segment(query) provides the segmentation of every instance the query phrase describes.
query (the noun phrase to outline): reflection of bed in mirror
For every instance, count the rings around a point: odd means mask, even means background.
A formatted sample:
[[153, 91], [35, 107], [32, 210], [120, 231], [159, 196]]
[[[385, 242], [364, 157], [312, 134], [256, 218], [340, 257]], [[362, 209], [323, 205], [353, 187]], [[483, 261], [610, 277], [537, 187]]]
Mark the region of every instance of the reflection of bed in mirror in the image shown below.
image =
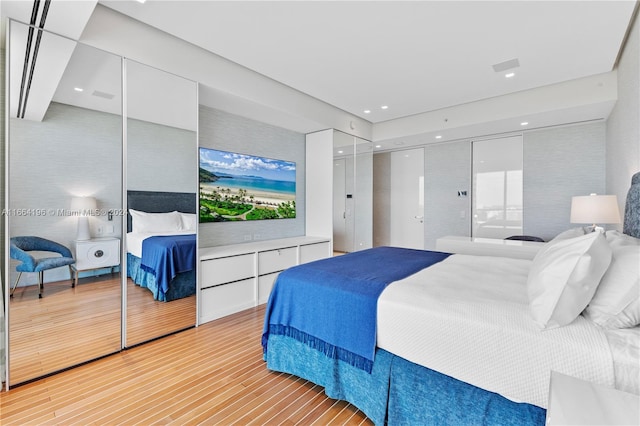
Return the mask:
[[136, 285], [149, 289], [155, 300], [166, 302], [194, 295], [196, 291], [195, 266], [196, 254], [196, 193], [186, 193], [145, 191], [127, 191], [127, 205], [129, 211], [127, 217], [127, 275]]

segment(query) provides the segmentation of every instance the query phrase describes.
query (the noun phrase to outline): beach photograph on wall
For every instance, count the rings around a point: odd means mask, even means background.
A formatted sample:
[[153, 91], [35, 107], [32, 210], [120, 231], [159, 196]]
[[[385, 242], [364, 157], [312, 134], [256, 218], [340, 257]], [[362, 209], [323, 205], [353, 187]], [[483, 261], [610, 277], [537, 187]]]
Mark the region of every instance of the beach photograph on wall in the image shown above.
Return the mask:
[[296, 163], [292, 162], [206, 148], [199, 148], [199, 223], [296, 218], [295, 198], [296, 192]]

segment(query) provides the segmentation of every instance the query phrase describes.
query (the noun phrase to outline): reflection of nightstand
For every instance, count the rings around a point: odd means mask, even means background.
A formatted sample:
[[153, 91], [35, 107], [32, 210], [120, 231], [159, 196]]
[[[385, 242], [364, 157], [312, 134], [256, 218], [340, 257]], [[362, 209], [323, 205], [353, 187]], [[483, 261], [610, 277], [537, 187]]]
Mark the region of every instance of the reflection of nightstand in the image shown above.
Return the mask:
[[640, 396], [609, 388], [552, 371], [546, 425], [625, 425], [640, 424]]
[[77, 285], [78, 279], [78, 273], [82, 271], [106, 268], [110, 268], [113, 273], [113, 267], [120, 265], [120, 240], [117, 238], [105, 237], [107, 238], [97, 238], [80, 241], [75, 241], [75, 253], [76, 263], [70, 266], [74, 272], [74, 282], [73, 286]]

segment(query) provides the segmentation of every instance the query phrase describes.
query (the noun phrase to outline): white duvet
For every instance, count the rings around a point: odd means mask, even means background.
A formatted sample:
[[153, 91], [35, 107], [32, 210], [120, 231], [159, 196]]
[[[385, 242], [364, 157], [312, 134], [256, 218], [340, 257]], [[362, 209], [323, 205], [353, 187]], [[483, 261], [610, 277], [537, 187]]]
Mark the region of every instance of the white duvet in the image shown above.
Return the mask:
[[604, 332], [581, 316], [568, 326], [542, 331], [534, 323], [529, 313], [526, 283], [531, 261], [487, 256], [475, 256], [456, 254], [435, 265], [388, 286], [379, 299], [377, 341], [379, 347], [413, 362], [490, 391], [498, 393], [512, 400], [547, 407], [550, 371], [554, 370], [572, 376], [613, 387], [615, 378], [612, 354]]

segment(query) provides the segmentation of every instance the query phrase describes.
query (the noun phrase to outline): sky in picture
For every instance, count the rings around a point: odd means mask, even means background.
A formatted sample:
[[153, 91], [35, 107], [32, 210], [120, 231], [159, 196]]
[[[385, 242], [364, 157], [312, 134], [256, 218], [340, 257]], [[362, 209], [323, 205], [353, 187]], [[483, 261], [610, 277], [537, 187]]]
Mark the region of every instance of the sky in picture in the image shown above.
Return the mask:
[[225, 174], [237, 176], [257, 176], [265, 179], [295, 182], [295, 163], [291, 162], [266, 158], [222, 151], [200, 148], [200, 167], [217, 174]]

